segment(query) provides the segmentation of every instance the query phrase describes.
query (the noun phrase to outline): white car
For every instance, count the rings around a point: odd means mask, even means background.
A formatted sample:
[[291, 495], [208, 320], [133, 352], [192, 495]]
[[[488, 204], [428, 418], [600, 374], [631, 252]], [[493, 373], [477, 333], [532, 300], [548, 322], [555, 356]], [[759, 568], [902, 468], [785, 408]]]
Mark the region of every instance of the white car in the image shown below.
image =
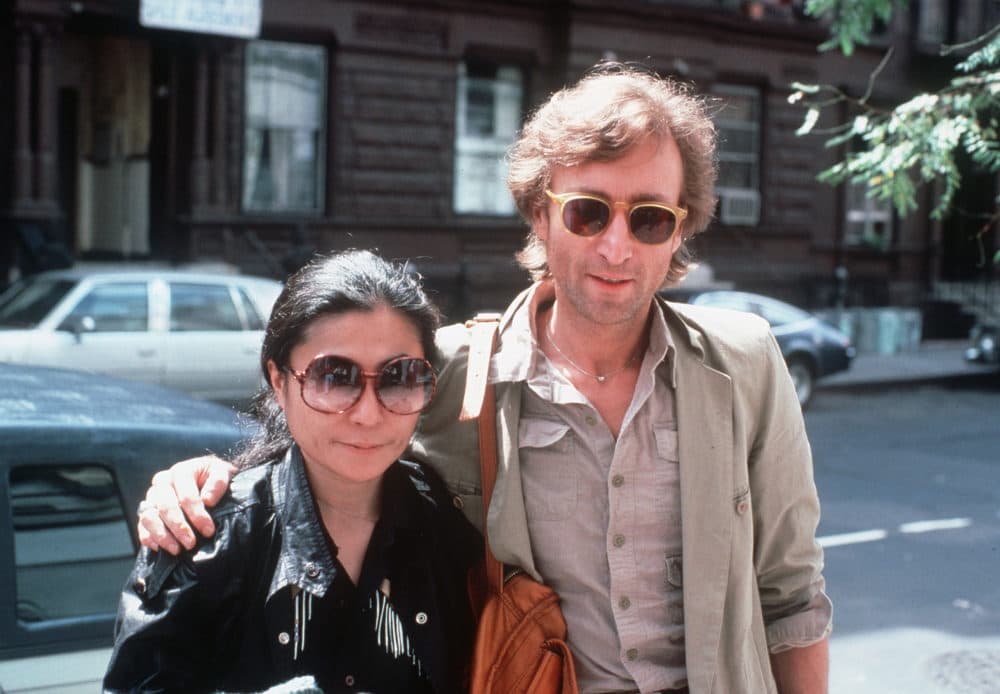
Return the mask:
[[0, 362], [61, 367], [107, 374], [168, 386], [200, 398], [229, 403], [246, 403], [263, 381], [258, 360], [263, 333], [272, 306], [283, 286], [275, 280], [232, 274], [146, 269], [128, 271], [72, 269], [35, 274], [17, 283], [0, 296]]

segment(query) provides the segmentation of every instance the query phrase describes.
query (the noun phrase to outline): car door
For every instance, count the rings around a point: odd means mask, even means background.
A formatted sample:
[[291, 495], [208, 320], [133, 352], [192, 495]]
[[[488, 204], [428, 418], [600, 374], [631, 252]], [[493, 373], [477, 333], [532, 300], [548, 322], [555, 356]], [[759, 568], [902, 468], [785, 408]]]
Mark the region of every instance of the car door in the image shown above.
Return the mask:
[[141, 280], [95, 282], [79, 299], [57, 327], [62, 340], [39, 342], [31, 363], [43, 364], [108, 374], [153, 383], [161, 383], [163, 372], [163, 353], [158, 336], [150, 330], [151, 307], [149, 285]]
[[81, 462], [72, 448], [34, 444], [0, 458], [0, 670], [0, 692], [98, 692], [110, 655], [114, 621], [121, 588], [133, 564], [135, 551], [129, 527], [133, 514], [125, 514], [122, 490], [113, 468], [97, 462]]
[[164, 384], [205, 399], [229, 402], [244, 401], [251, 397], [260, 384], [259, 352], [263, 335], [262, 326], [256, 314], [248, 315], [245, 297], [235, 285], [191, 280], [170, 280], [169, 285], [169, 331], [164, 341], [167, 354]]

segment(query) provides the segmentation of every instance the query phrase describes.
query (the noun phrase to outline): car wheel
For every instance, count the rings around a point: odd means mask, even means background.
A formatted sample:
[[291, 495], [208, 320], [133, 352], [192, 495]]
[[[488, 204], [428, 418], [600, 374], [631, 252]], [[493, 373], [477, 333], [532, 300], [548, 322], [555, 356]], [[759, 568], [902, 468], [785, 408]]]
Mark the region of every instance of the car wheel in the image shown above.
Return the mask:
[[804, 411], [807, 407], [813, 395], [815, 378], [812, 366], [805, 360], [801, 358], [794, 358], [789, 360], [787, 365], [800, 405]]

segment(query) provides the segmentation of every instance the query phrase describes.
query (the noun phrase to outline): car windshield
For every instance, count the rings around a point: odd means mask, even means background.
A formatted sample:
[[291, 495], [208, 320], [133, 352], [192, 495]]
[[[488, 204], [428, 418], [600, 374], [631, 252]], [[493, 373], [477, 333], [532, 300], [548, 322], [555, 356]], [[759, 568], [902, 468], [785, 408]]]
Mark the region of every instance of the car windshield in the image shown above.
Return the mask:
[[43, 320], [57, 303], [70, 292], [75, 285], [74, 280], [60, 279], [28, 279], [17, 283], [0, 296], [0, 327], [31, 328]]

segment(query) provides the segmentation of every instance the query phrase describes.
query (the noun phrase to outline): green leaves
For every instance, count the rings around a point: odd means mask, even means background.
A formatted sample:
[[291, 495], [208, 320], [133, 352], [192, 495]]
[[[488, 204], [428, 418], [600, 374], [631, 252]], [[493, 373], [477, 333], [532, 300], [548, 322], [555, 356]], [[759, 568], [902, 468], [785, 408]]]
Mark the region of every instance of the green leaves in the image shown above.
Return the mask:
[[[823, 51], [839, 48], [844, 55], [851, 56], [856, 45], [868, 45], [877, 21], [888, 22], [893, 14], [894, 4], [893, 0], [807, 0], [805, 11], [811, 16], [831, 21], [831, 38], [818, 47]], [[905, 8], [906, 0], [900, 0], [897, 5]]]
[[[869, 197], [887, 200], [904, 216], [916, 210], [916, 192], [920, 185], [933, 182], [939, 183], [938, 196], [931, 217], [940, 218], [949, 208], [962, 182], [957, 158], [964, 152], [985, 171], [1000, 172], [1000, 25], [970, 43], [941, 49], [943, 53], [974, 49], [971, 54], [956, 66], [956, 75], [943, 89], [933, 93], [921, 93], [887, 111], [874, 108], [867, 102], [876, 78], [888, 60], [888, 54], [872, 75], [868, 89], [862, 97], [852, 97], [834, 86], [793, 83], [788, 101], [805, 109], [802, 125], [795, 131], [799, 136], [814, 132], [822, 110], [847, 104], [853, 113], [849, 120], [825, 131], [827, 147], [845, 147], [844, 159], [819, 174], [819, 179], [834, 185], [849, 181], [867, 186]], [[831, 23], [831, 39], [820, 46], [821, 51], [837, 48], [849, 56], [857, 45], [866, 45], [876, 21], [888, 22], [894, 8], [893, 0], [808, 0], [806, 10], [809, 14], [827, 18]]]

